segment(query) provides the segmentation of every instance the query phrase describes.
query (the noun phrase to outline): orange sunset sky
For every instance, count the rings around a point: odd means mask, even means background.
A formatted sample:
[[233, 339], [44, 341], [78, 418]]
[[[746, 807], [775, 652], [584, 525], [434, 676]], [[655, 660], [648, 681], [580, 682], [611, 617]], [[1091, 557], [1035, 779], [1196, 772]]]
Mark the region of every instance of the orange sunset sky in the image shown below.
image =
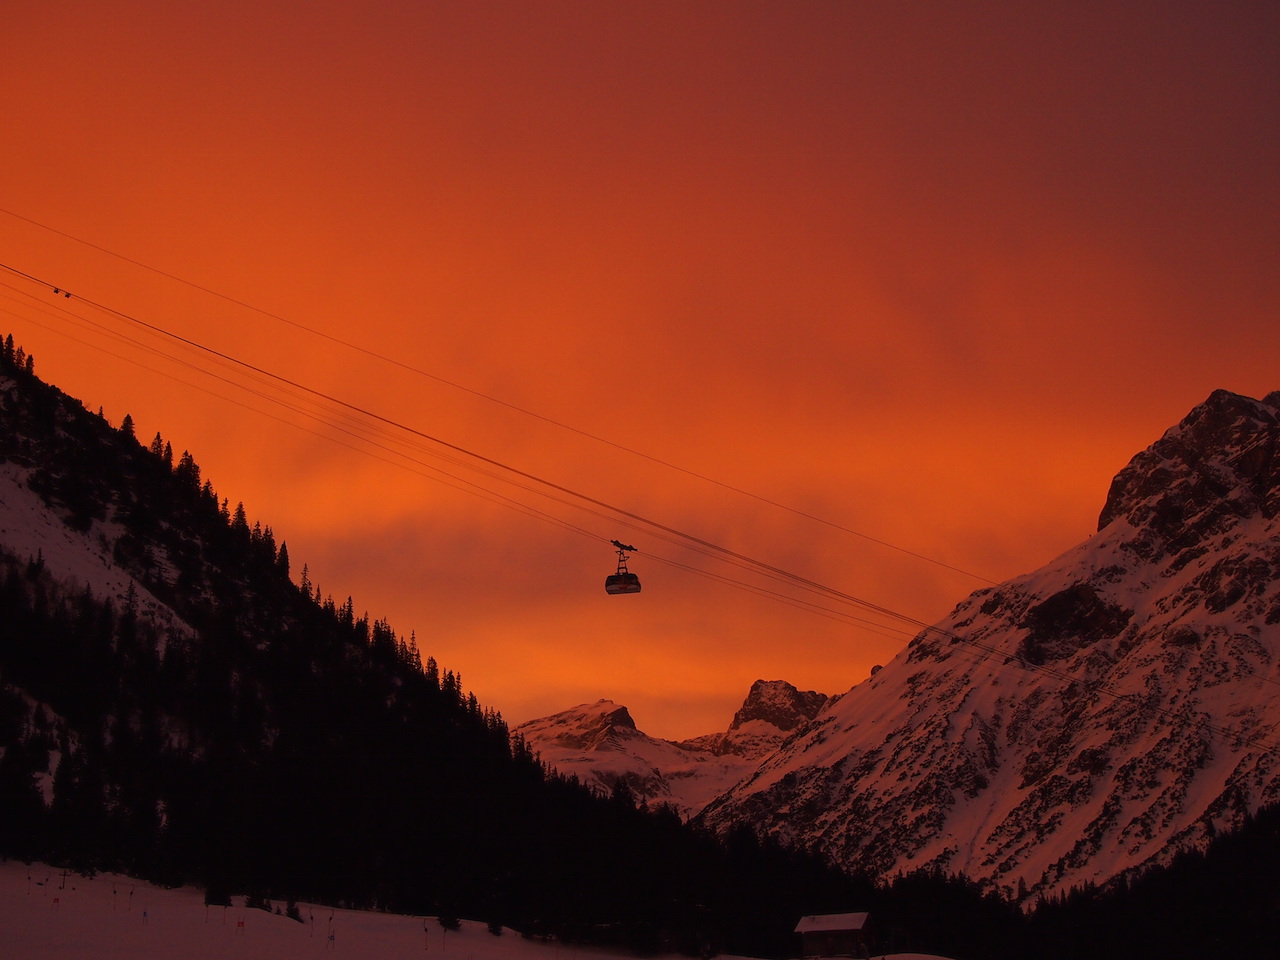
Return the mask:
[[[645, 732], [675, 739], [724, 729], [753, 679], [786, 679], [805, 689], [842, 693], [907, 643], [913, 628], [827, 599], [828, 616], [687, 569], [804, 596], [559, 493], [557, 501], [437, 456], [465, 456], [143, 329], [105, 306], [404, 426], [923, 622], [936, 620], [971, 591], [1040, 566], [1092, 533], [1112, 475], [1217, 387], [1259, 397], [1280, 387], [1280, 7], [1264, 2], [389, 2], [92, 2], [6, 3], [0, 37], [0, 263], [72, 294], [0, 270], [0, 326], [36, 356], [36, 372], [107, 416], [191, 451], [217, 490], [287, 541], [295, 573], [408, 635], [513, 724], [603, 696], [627, 705]], [[614, 537], [636, 545], [642, 595], [606, 597]]]

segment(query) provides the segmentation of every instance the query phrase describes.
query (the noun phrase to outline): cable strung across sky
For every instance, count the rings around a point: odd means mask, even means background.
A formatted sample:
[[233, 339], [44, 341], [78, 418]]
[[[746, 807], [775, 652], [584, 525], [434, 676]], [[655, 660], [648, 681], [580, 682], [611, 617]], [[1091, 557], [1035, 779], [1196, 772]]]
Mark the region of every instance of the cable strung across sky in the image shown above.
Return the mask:
[[850, 528], [809, 512], [791, 506], [706, 475], [547, 416], [436, 374], [278, 314], [137, 260], [12, 211], [0, 207], [0, 212], [44, 230], [208, 295], [410, 373], [421, 376], [532, 418], [675, 471], [914, 558], [988, 584], [997, 582], [985, 576]]
[[[300, 425], [292, 421], [106, 349], [10, 311], [3, 311], [168, 379], [325, 440], [488, 501], [601, 542], [608, 542], [608, 538], [438, 467], [361, 432], [362, 423], [357, 419], [316, 405], [310, 410], [206, 369], [100, 324], [62, 309], [68, 317], [111, 338], [190, 369], [324, 425], [367, 446], [363, 447]], [[831, 619], [860, 626], [864, 630], [886, 636], [909, 637], [911, 631], [894, 628], [751, 583], [708, 571], [647, 550], [646, 558]], [[641, 531], [646, 528], [640, 523], [618, 519], [601, 510], [592, 509], [456, 458], [434, 452], [435, 457], [536, 494]], [[695, 552], [750, 570], [749, 564], [694, 547]], [[649, 530], [650, 534], [669, 543], [681, 545], [680, 537]], [[768, 575], [771, 579], [786, 582], [788, 577], [777, 573]], [[389, 457], [369, 451], [368, 446], [384, 451]], [[18, 292], [16, 287], [4, 283], [5, 288]]]
[[[682, 544], [700, 553], [814, 594], [919, 628], [927, 625], [922, 621], [723, 546], [477, 452], [216, 349], [93, 299], [76, 295], [74, 300], [209, 357], [363, 419], [455, 453], [467, 459], [450, 461], [476, 470], [479, 463], [544, 489], [532, 491], [613, 521], [618, 520], [638, 529], [645, 529], [668, 542]], [[7, 264], [0, 263], [0, 268], [63, 296], [67, 288], [32, 275]], [[607, 543], [609, 538], [581, 531]], [[281, 402], [261, 393], [257, 395], [272, 402]], [[315, 415], [294, 407], [295, 411], [308, 416]], [[489, 476], [501, 479], [490, 472], [480, 470]], [[217, 377], [227, 383], [234, 383], [223, 377]]]

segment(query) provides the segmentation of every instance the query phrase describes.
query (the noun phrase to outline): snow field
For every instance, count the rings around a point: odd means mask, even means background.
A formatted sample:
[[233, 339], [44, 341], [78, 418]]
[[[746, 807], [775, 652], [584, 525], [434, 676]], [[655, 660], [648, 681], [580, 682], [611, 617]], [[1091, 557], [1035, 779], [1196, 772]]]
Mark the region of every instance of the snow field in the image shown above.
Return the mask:
[[458, 931], [445, 931], [435, 919], [337, 909], [318, 905], [298, 904], [303, 923], [243, 905], [243, 898], [233, 897], [233, 907], [204, 906], [202, 891], [194, 888], [165, 889], [119, 875], [101, 874], [93, 878], [67, 874], [49, 866], [0, 863], [0, 954], [7, 960], [208, 960], [293, 960], [341, 956], [373, 960], [423, 959], [452, 960], [617, 960], [617, 954], [529, 940], [510, 930], [497, 937], [482, 923], [464, 921]]
[[[300, 960], [304, 958], [350, 957], [361, 960], [618, 960], [627, 955], [614, 951], [528, 939], [508, 929], [494, 936], [482, 922], [464, 921], [458, 931], [445, 931], [435, 918], [345, 910], [303, 903], [298, 906], [303, 923], [243, 905], [243, 898], [233, 897], [233, 907], [205, 907], [203, 891], [193, 888], [164, 889], [120, 875], [102, 874], [88, 878], [40, 864], [29, 865], [0, 861], [0, 956], [7, 960]], [[896, 954], [883, 960], [944, 960], [921, 954]], [[719, 960], [744, 960], [726, 955]]]

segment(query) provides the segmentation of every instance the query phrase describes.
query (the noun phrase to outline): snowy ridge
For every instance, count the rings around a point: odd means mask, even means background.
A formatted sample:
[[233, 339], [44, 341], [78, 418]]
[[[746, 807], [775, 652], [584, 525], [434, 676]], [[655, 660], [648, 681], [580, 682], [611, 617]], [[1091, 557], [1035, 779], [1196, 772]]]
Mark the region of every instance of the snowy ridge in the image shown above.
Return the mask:
[[744, 820], [796, 844], [816, 846], [844, 863], [889, 873], [925, 866], [964, 873], [1016, 898], [1106, 881], [1158, 862], [1240, 823], [1247, 813], [1280, 798], [1280, 524], [1280, 392], [1260, 402], [1219, 391], [1124, 469], [1113, 484], [1097, 534], [1040, 570], [971, 596], [933, 629], [924, 631], [890, 664], [821, 712], [811, 726], [704, 811], [706, 821], [719, 829]]
[[604, 699], [519, 725], [515, 731], [553, 768], [609, 793], [622, 783], [638, 801], [651, 805], [671, 805], [684, 817], [692, 816], [758, 766], [759, 762], [792, 733], [804, 728], [827, 700], [824, 694], [801, 692], [784, 681], [757, 680], [727, 731], [677, 742], [653, 738], [639, 731], [626, 708]]
[[572, 776], [607, 793], [622, 783], [638, 801], [655, 806], [670, 804], [684, 817], [690, 816], [738, 780], [753, 764], [734, 754], [718, 756], [709, 750], [692, 749], [673, 742], [650, 737], [636, 729], [626, 708], [605, 699], [520, 725], [513, 733], [523, 736], [544, 762], [565, 776]]

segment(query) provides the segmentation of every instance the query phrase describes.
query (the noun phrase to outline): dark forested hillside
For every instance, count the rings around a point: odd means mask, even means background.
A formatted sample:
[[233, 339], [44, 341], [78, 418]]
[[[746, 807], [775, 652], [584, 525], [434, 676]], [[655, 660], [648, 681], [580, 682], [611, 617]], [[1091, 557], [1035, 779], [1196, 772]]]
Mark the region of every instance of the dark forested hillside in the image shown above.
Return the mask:
[[189, 452], [176, 457], [161, 436], [141, 443], [127, 417], [119, 429], [35, 376], [31, 361], [8, 339], [0, 347], [0, 461], [70, 529], [103, 553], [128, 586], [123, 597], [53, 573], [44, 560], [0, 543], [0, 854], [88, 869], [118, 869], [163, 882], [202, 882], [215, 900], [232, 892], [477, 917], [567, 934], [654, 944], [661, 935], [689, 949], [725, 946], [784, 955], [792, 946], [790, 930], [801, 913], [855, 907], [853, 881], [811, 859], [742, 838], [728, 846], [684, 826], [675, 815], [642, 812], [624, 795], [605, 799], [548, 772], [496, 714], [464, 691], [460, 677], [418, 653], [415, 641], [316, 592], [303, 572], [294, 583], [286, 546], [217, 495]]

